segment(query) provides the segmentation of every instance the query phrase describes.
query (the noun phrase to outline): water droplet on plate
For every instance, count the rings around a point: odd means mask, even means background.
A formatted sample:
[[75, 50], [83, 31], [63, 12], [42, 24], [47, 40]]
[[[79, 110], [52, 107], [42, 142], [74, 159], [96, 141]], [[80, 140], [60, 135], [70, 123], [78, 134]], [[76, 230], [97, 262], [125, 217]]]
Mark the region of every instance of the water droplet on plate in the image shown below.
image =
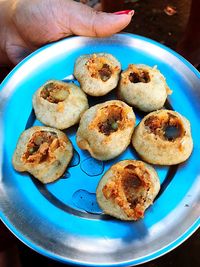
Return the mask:
[[66, 174], [65, 172], [61, 178], [62, 179], [66, 179], [70, 178], [71, 174], [68, 172], [66, 172]]
[[74, 148], [73, 155], [73, 156], [70, 162], [69, 167], [74, 167], [78, 165], [79, 165], [80, 161], [80, 156], [76, 150]]
[[103, 213], [99, 206], [98, 205], [96, 198], [96, 194], [95, 193], [91, 193], [85, 190], [81, 189], [79, 190], [78, 190], [73, 194], [72, 198], [74, 205], [80, 209], [81, 209], [89, 213], [96, 214], [101, 214]]
[[104, 163], [101, 161], [95, 159], [91, 157], [84, 159], [81, 163], [81, 168], [83, 172], [90, 176], [97, 176], [103, 173], [104, 169]]

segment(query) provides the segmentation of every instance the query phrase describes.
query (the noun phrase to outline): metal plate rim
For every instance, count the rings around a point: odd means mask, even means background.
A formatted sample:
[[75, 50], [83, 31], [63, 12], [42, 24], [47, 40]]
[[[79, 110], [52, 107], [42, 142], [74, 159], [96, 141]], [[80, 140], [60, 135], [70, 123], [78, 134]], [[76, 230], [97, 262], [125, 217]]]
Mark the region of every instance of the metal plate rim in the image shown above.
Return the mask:
[[[165, 247], [160, 250], [145, 257], [144, 256], [141, 262], [138, 258], [136, 261], [140, 261], [135, 263], [132, 261], [117, 263], [110, 264], [109, 266], [125, 266], [130, 263], [136, 265], [149, 261], [167, 253], [179, 245], [192, 235], [196, 229], [197, 230], [200, 225], [200, 219], [199, 219], [191, 225], [191, 227], [176, 240], [171, 244], [168, 245], [170, 246]], [[19, 237], [17, 229], [12, 229], [12, 223], [8, 221], [5, 215], [1, 212], [0, 211], [0, 215], [1, 219], [14, 234], [24, 243], [36, 251], [40, 253], [45, 256], [64, 262], [66, 262], [65, 258], [62, 259], [60, 256], [54, 255], [48, 251], [40, 247], [40, 251], [39, 251], [35, 248], [33, 248], [33, 244], [31, 247], [26, 241], [28, 240], [21, 238], [24, 236]], [[124, 34], [133, 38], [139, 38], [154, 44], [164, 49], [173, 54], [181, 60], [192, 72], [196, 74], [196, 76], [200, 78], [200, 74], [199, 73], [188, 61], [171, 49], [148, 38], [139, 36], [138, 35], [128, 34]], [[44, 47], [43, 47], [36, 51], [25, 59], [17, 66], [11, 71], [9, 75], [5, 78], [0, 87], [0, 89], [6, 86], [7, 83], [12, 76], [21, 66], [22, 65], [36, 54], [54, 44], [51, 44]], [[68, 261], [69, 263], [81, 265], [87, 264], [92, 266], [93, 264], [88, 262], [72, 261], [69, 258]], [[99, 266], [106, 266], [106, 264], [104, 264], [100, 263]], [[87, 38], [85, 37], [70, 37], [73, 38]], [[119, 37], [123, 34], [118, 34]], [[0, 96], [4, 94], [1, 94], [0, 92]], [[95, 263], [95, 265], [99, 265], [97, 264]], [[4, 92], [3, 90], [2, 93]], [[146, 260], [144, 259], [147, 258]]]
[[[88, 266], [131, 266], [129, 265], [136, 266], [145, 263], [158, 258], [170, 252], [186, 241], [187, 239], [191, 237], [193, 233], [199, 229], [200, 225], [200, 217], [190, 228], [177, 239], [173, 242], [167, 246], [153, 253], [142, 258], [142, 262], [140, 258], [136, 259], [138, 260], [116, 263], [110, 264], [109, 265], [100, 263], [100, 264], [88, 262], [78, 261], [68, 259], [68, 263], [73, 264], [71, 265]], [[18, 231], [14, 228], [13, 230], [12, 227], [12, 223], [7, 220], [6, 216], [3, 216], [3, 214], [0, 214], [0, 217], [5, 226], [24, 244], [28, 246], [29, 248], [42, 255], [53, 260], [54, 260], [58, 261], [62, 263], [66, 263], [66, 259], [63, 257], [55, 255], [46, 250], [41, 247], [39, 251], [37, 247], [33, 247], [33, 243], [29, 244], [29, 240], [27, 243], [27, 239], [23, 239], [23, 236], [17, 233]]]

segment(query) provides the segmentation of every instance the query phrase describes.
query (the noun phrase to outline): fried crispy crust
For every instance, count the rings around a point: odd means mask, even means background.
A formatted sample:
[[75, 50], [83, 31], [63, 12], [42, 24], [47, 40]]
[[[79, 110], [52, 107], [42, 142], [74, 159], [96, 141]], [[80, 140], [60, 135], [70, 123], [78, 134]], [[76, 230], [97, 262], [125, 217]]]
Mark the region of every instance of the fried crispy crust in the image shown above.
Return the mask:
[[[36, 116], [40, 121], [46, 125], [60, 129], [65, 129], [70, 127], [74, 125], [80, 121], [80, 118], [83, 112], [88, 109], [88, 102], [87, 97], [83, 91], [77, 86], [71, 83], [67, 83], [55, 80], [50, 80], [38, 89], [35, 93], [33, 97], [33, 107], [35, 111]], [[46, 94], [45, 89], [49, 84], [53, 84], [54, 88], [51, 92], [51, 94]], [[64, 98], [63, 96], [61, 90], [65, 91], [64, 92]]]
[[126, 160], [118, 162], [114, 165], [106, 172], [102, 178], [99, 183], [96, 191], [97, 199], [99, 205], [105, 213], [120, 219], [123, 220], [137, 220], [143, 217], [146, 209], [152, 204], [154, 199], [158, 193], [160, 188], [160, 184], [159, 179], [155, 170], [149, 165], [141, 161], [131, 160]]
[[[169, 110], [159, 110], [151, 113], [144, 117], [140, 123], [136, 128], [133, 135], [132, 139], [132, 143], [137, 152], [144, 161], [154, 164], [165, 165], [172, 165], [180, 163], [188, 159], [192, 151], [193, 147], [193, 142], [191, 134], [190, 125], [189, 121], [184, 117], [177, 112]], [[175, 134], [174, 138], [172, 134]]]
[[95, 158], [101, 160], [108, 160], [113, 158], [117, 156], [123, 152], [127, 147], [129, 145], [134, 128], [135, 122], [135, 116], [133, 110], [128, 105], [121, 101], [116, 100], [112, 100], [101, 104], [96, 105], [92, 107], [84, 113], [81, 119], [77, 133], [76, 140], [79, 147], [84, 150], [88, 150], [91, 155]]
[[162, 108], [166, 100], [168, 94], [171, 94], [172, 92], [167, 85], [164, 77], [156, 67], [152, 68], [146, 65], [138, 64], [130, 64], [126, 70], [122, 72], [118, 88], [118, 98], [124, 101], [130, 105], [138, 108], [143, 111], [148, 112]]
[[67, 137], [64, 133], [56, 129], [48, 127], [38, 126], [30, 128], [22, 133], [18, 141], [17, 146], [12, 159], [13, 165], [16, 170], [20, 172], [24, 172], [26, 171], [32, 174], [32, 175], [43, 183], [49, 183], [54, 181], [61, 177], [68, 165], [72, 157], [73, 153], [73, 149], [71, 143]]
[[96, 54], [91, 54], [80, 56], [76, 61], [74, 69], [74, 74], [76, 78], [79, 82], [83, 91], [92, 96], [101, 96], [106, 94], [116, 87], [119, 79], [119, 74], [121, 70], [121, 65], [119, 61], [115, 57], [110, 54], [104, 53], [98, 53]]

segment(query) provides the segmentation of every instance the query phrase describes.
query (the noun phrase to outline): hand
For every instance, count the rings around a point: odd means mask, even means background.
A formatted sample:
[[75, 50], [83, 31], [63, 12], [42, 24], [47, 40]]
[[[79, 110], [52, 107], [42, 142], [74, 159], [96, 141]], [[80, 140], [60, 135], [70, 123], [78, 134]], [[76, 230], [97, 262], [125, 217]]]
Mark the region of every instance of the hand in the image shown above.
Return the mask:
[[73, 34], [77, 35], [101, 37], [108, 36], [120, 31], [130, 23], [133, 12], [126, 14], [119, 14], [121, 15], [99, 12], [94, 10], [86, 5], [69, 0], [0, 0], [0, 64], [7, 64], [11, 63], [16, 64], [19, 62], [30, 53], [42, 45], [54, 41], [64, 38]]

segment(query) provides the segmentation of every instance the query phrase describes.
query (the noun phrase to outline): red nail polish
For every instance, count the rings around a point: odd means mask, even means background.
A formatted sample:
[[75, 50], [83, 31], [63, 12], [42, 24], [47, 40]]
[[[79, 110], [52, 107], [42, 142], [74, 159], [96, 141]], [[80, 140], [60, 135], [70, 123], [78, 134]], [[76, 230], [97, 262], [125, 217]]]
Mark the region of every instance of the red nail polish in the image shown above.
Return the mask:
[[134, 14], [134, 10], [124, 10], [122, 11], [114, 12], [114, 14], [119, 15], [127, 14], [128, 15], [133, 15]]

